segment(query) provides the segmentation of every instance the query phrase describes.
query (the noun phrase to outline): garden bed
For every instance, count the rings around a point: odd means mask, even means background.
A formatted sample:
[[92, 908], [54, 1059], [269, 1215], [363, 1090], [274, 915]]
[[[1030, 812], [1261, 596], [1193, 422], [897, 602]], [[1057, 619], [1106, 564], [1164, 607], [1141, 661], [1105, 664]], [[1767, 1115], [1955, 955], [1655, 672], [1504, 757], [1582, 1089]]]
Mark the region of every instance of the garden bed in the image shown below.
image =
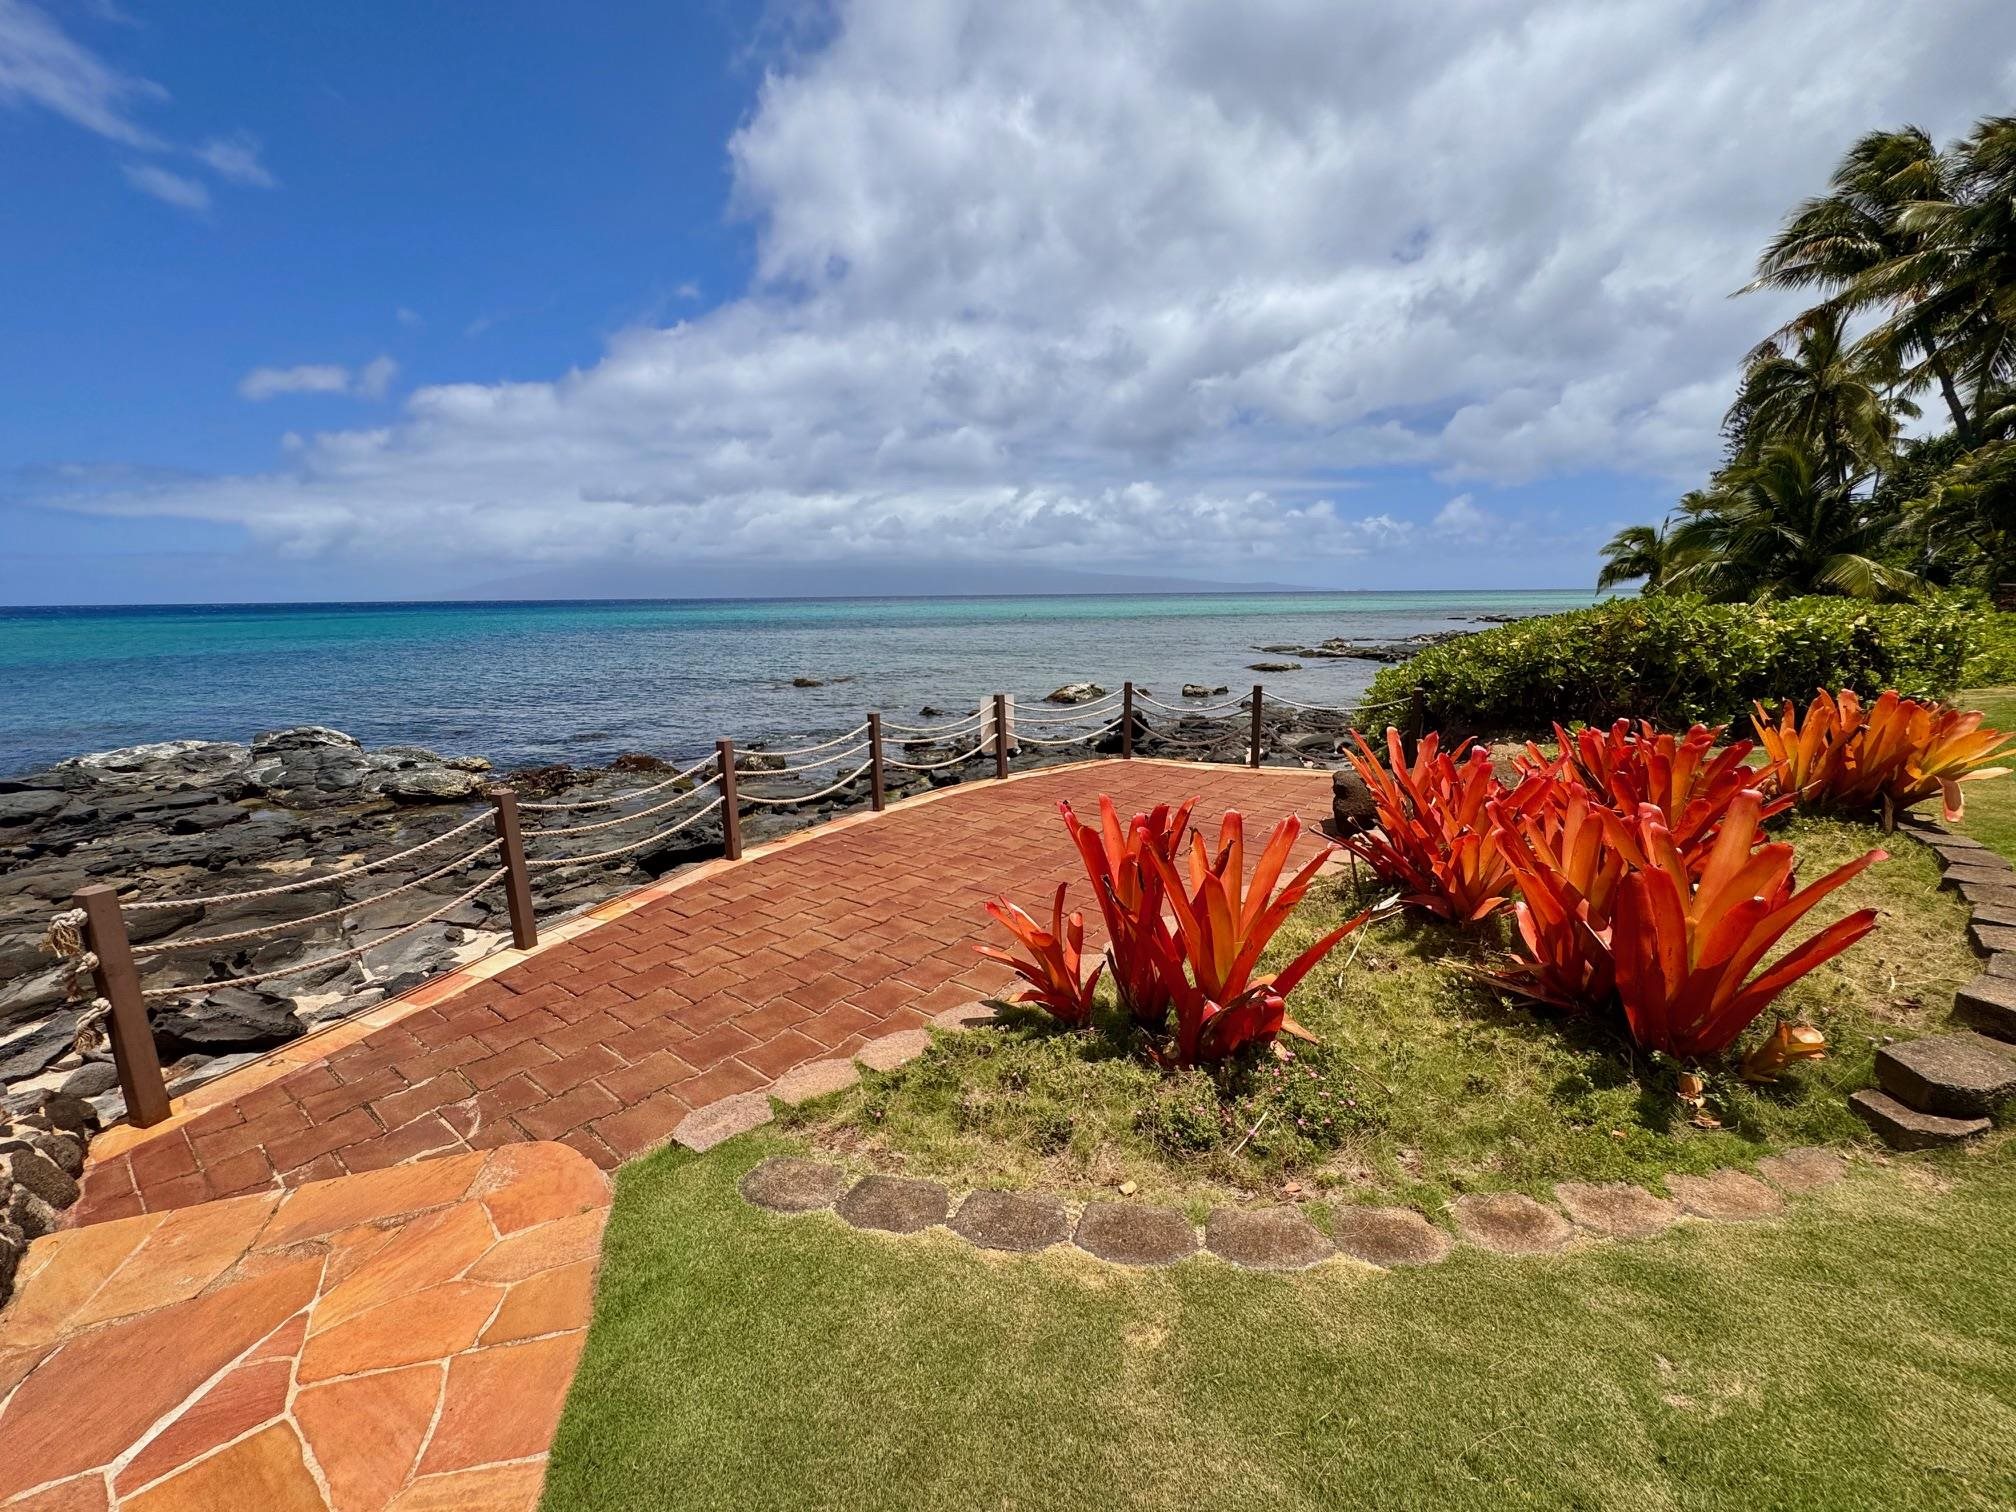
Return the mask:
[[[1011, 1009], [993, 1029], [940, 1039], [917, 1062], [785, 1115], [812, 1148], [870, 1166], [964, 1183], [1094, 1194], [1132, 1182], [1141, 1195], [1201, 1208], [1234, 1195], [1289, 1197], [1315, 1208], [1351, 1202], [1415, 1204], [1434, 1214], [1463, 1191], [1517, 1190], [1540, 1197], [1559, 1180], [1626, 1180], [1658, 1186], [1665, 1175], [1746, 1163], [1785, 1147], [1865, 1140], [1844, 1094], [1869, 1083], [1877, 1047], [1939, 1026], [1957, 988], [1978, 969], [1966, 942], [1966, 905], [1940, 889], [1933, 854], [1911, 839], [1847, 821], [1796, 817], [1781, 827], [1801, 855], [1801, 876], [1817, 875], [1881, 843], [1892, 856], [1821, 901], [1802, 933], [1866, 906], [1882, 910], [1881, 926], [1868, 939], [1793, 985], [1777, 1006], [1827, 1034], [1829, 1058], [1793, 1066], [1774, 1085], [1746, 1086], [1731, 1072], [1709, 1075], [1699, 1110], [1676, 1097], [1677, 1064], [1643, 1055], [1599, 1023], [1512, 1003], [1457, 969], [1485, 962], [1506, 938], [1502, 919], [1466, 931], [1410, 912], [1366, 925], [1297, 989], [1292, 1012], [1320, 1043], [1281, 1041], [1292, 1060], [1250, 1051], [1223, 1071], [1164, 1072], [1130, 1049], [1109, 987], [1095, 1032], [1064, 1031], [1033, 1010]], [[1267, 955], [1283, 960], [1374, 898], [1379, 885], [1364, 871], [1320, 878]]]

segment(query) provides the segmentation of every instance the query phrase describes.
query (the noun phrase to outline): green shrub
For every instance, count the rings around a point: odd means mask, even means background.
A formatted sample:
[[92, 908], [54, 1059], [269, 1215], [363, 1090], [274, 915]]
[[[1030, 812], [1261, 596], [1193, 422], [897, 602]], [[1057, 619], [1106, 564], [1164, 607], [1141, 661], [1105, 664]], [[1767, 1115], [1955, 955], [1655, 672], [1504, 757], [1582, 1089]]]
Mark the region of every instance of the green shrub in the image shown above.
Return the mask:
[[1963, 669], [1962, 685], [1968, 687], [1996, 687], [2016, 684], [2016, 614], [1986, 610], [1978, 618], [1976, 644]]
[[1808, 699], [1817, 687], [1874, 693], [1890, 686], [1917, 698], [1946, 695], [1959, 686], [1986, 614], [1975, 601], [1954, 595], [1890, 606], [1818, 597], [1723, 605], [1686, 597], [1622, 598], [1577, 611], [1531, 619], [1431, 647], [1407, 662], [1381, 671], [1366, 694], [1364, 716], [1369, 727], [1401, 722], [1413, 687], [1424, 689], [1428, 727], [1478, 736], [1543, 733], [1552, 721], [1606, 725], [1621, 717], [1645, 718], [1673, 728], [1694, 722], [1731, 723], [1747, 718], [1752, 700]]

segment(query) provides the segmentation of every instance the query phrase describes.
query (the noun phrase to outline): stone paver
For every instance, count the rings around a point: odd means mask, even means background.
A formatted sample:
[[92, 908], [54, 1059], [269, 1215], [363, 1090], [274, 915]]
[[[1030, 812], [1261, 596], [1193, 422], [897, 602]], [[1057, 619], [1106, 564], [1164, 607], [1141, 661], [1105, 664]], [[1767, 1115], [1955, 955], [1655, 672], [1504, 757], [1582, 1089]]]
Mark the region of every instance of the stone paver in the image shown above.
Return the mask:
[[1623, 1182], [1593, 1183], [1565, 1182], [1556, 1185], [1553, 1196], [1576, 1224], [1608, 1238], [1623, 1239], [1646, 1237], [1663, 1231], [1680, 1217], [1680, 1208], [1676, 1202], [1660, 1197], [1635, 1184]]
[[827, 1059], [804, 1064], [791, 1070], [770, 1089], [770, 1095], [781, 1102], [794, 1106], [818, 1097], [846, 1089], [856, 1084], [860, 1078], [859, 1068], [850, 1059]]
[[969, 1194], [947, 1225], [956, 1233], [981, 1248], [1020, 1252], [1035, 1252], [1067, 1240], [1072, 1228], [1063, 1202], [1054, 1196], [979, 1190]]
[[1846, 1179], [1847, 1161], [1835, 1151], [1805, 1146], [1758, 1160], [1760, 1175], [1788, 1194], [1801, 1195], [1822, 1189]]
[[841, 1217], [854, 1227], [900, 1234], [915, 1233], [943, 1222], [949, 1207], [949, 1192], [939, 1183], [916, 1179], [874, 1175], [864, 1178], [833, 1204]]
[[1127, 1202], [1093, 1201], [1083, 1208], [1073, 1239], [1078, 1247], [1101, 1259], [1132, 1266], [1156, 1266], [1174, 1263], [1194, 1253], [1199, 1245], [1190, 1220], [1177, 1210]]
[[780, 1156], [767, 1158], [745, 1174], [738, 1186], [746, 1200], [775, 1212], [795, 1213], [830, 1207], [848, 1186], [851, 1179], [843, 1169], [818, 1161], [797, 1157]]
[[1879, 1086], [1893, 1097], [1919, 1111], [1951, 1117], [1976, 1117], [1990, 1114], [1998, 1104], [2016, 1094], [2016, 1055], [2006, 1046], [1977, 1034], [1963, 1032], [1929, 1035], [1883, 1047], [1877, 1054], [1875, 1066]]
[[861, 1065], [875, 1071], [890, 1071], [908, 1063], [923, 1054], [930, 1047], [930, 1035], [925, 1029], [901, 1031], [872, 1040], [856, 1052], [854, 1059]]
[[[1328, 773], [1108, 761], [1000, 782], [978, 781], [856, 823], [829, 827], [737, 865], [719, 866], [448, 996], [413, 995], [423, 1005], [278, 1079], [237, 1093], [167, 1129], [103, 1136], [70, 1222], [85, 1224], [448, 1154], [531, 1140], [561, 1140], [607, 1169], [662, 1143], [692, 1110], [767, 1087], [802, 1065], [853, 1057], [872, 1040], [923, 1027], [1009, 985], [1008, 970], [973, 953], [991, 934], [981, 904], [999, 893], [1033, 904], [1083, 874], [1055, 813], [1060, 798], [1088, 811], [1108, 791], [1125, 812], [1196, 794], [1203, 815], [1238, 807], [1255, 830], [1298, 811], [1312, 826], [1329, 811]], [[1092, 950], [1104, 939], [1097, 908], [1083, 895]]]
[[2004, 1041], [2016, 1040], [2016, 977], [1996, 973], [1992, 960], [1989, 973], [1967, 984], [1956, 992], [1954, 1017]]
[[676, 1127], [673, 1137], [679, 1144], [697, 1152], [705, 1152], [728, 1139], [770, 1122], [774, 1113], [769, 1097], [762, 1093], [745, 1093], [727, 1097], [688, 1114]]
[[1452, 1213], [1462, 1238], [1476, 1246], [1509, 1255], [1531, 1255], [1557, 1252], [1574, 1237], [1574, 1226], [1556, 1212], [1520, 1194], [1512, 1193], [1465, 1194], [1452, 1203]]
[[1252, 1270], [1295, 1270], [1309, 1268], [1333, 1257], [1336, 1251], [1330, 1240], [1292, 1208], [1248, 1209], [1213, 1209], [1207, 1218], [1205, 1247], [1212, 1253], [1233, 1264]]
[[1780, 1193], [1756, 1178], [1734, 1169], [1722, 1169], [1704, 1176], [1673, 1174], [1666, 1177], [1666, 1185], [1683, 1210], [1693, 1216], [1719, 1221], [1752, 1221], [1778, 1216], [1784, 1209], [1784, 1200]]
[[1386, 1267], [1436, 1264], [1446, 1258], [1454, 1242], [1448, 1233], [1409, 1208], [1355, 1206], [1336, 1210], [1331, 1221], [1332, 1240], [1340, 1252], [1373, 1265]]
[[597, 1247], [610, 1202], [606, 1179], [581, 1155], [558, 1144], [523, 1144], [401, 1168], [54, 1233], [29, 1247], [20, 1293], [0, 1319], [0, 1505], [200, 1512], [245, 1506], [267, 1512], [372, 1512], [397, 1507], [533, 1508], [540, 1493], [545, 1458], [590, 1314]]
[[1919, 1112], [1878, 1089], [1866, 1088], [1852, 1093], [1848, 1099], [1851, 1110], [1877, 1131], [1892, 1148], [1907, 1150], [1929, 1148], [1955, 1143], [1987, 1133], [1993, 1124], [1986, 1117], [1954, 1118]]

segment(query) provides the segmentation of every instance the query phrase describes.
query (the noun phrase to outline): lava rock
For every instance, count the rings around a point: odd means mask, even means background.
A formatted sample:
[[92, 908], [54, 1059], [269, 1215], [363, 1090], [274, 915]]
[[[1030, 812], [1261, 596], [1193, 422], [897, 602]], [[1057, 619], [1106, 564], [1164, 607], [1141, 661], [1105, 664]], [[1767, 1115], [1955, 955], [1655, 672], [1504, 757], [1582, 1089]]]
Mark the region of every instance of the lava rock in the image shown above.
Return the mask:
[[1057, 704], [1074, 704], [1090, 702], [1106, 696], [1108, 690], [1094, 682], [1079, 682], [1062, 685], [1046, 696], [1045, 701]]
[[1335, 833], [1340, 836], [1355, 835], [1375, 827], [1377, 822], [1377, 808], [1369, 789], [1353, 768], [1345, 767], [1332, 772], [1332, 817]]

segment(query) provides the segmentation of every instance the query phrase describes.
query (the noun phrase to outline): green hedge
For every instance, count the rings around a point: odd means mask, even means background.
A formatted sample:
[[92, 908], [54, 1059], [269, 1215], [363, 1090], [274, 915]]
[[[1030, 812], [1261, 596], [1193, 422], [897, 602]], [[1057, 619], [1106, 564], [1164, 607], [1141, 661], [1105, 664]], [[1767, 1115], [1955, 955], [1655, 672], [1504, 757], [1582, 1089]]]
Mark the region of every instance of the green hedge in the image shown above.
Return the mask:
[[1872, 693], [1891, 686], [1911, 696], [1941, 696], [1959, 687], [1985, 613], [1977, 603], [1956, 595], [1907, 604], [1881, 605], [1818, 597], [1738, 604], [1712, 604], [1688, 597], [1618, 598], [1584, 610], [1526, 620], [1429, 648], [1407, 662], [1382, 670], [1367, 693], [1362, 716], [1370, 727], [1402, 722], [1413, 687], [1424, 689], [1428, 726], [1454, 734], [1487, 735], [1543, 733], [1551, 722], [1607, 724], [1620, 717], [1646, 718], [1670, 727], [1694, 722], [1731, 723], [1747, 717], [1752, 700], [1807, 699], [1820, 686]]
[[1963, 670], [1962, 681], [1965, 687], [1998, 687], [2016, 684], [2016, 613], [1984, 611], [1978, 622], [1974, 646]]

